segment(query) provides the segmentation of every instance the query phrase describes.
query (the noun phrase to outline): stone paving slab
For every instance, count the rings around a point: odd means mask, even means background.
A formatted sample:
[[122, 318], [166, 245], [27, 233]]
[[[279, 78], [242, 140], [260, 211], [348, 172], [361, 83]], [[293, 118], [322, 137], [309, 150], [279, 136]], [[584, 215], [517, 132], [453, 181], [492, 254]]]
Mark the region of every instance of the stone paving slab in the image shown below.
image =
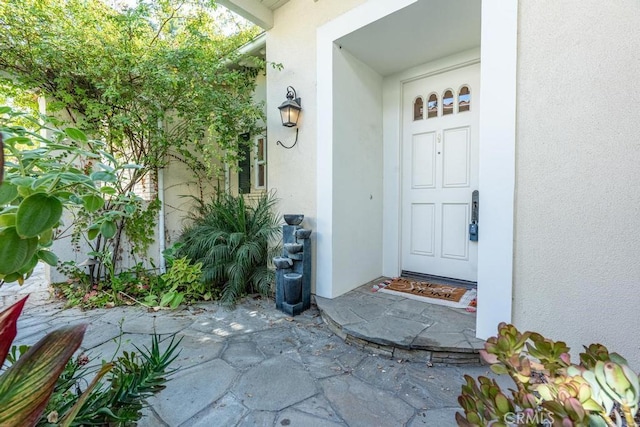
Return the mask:
[[149, 400], [150, 405], [164, 422], [171, 426], [177, 426], [195, 417], [197, 419], [199, 413], [215, 403], [219, 399], [226, 395], [227, 389], [231, 386], [239, 373], [224, 361], [217, 359], [188, 369], [178, 371], [168, 383], [166, 389]]
[[343, 375], [321, 380], [325, 395], [348, 426], [356, 427], [385, 426], [396, 426], [404, 424], [415, 415], [415, 409], [389, 392], [374, 387], [359, 379], [349, 375]]
[[[162, 392], [150, 400], [139, 425], [143, 427], [190, 426], [390, 426], [455, 426], [454, 415], [458, 409], [457, 399], [465, 373], [494, 377], [486, 367], [431, 366], [424, 362], [408, 361], [403, 357], [382, 357], [396, 355], [381, 349], [366, 348], [356, 341], [351, 345], [334, 335], [315, 307], [293, 318], [275, 310], [272, 301], [249, 299], [230, 311], [215, 304], [201, 304], [172, 311], [150, 312], [138, 307], [123, 307], [85, 312], [75, 309], [64, 310], [61, 303], [42, 303], [27, 306], [20, 321], [16, 344], [26, 342], [58, 326], [83, 322], [90, 324], [83, 346], [89, 354], [103, 353], [102, 358], [110, 358], [114, 351], [132, 350], [133, 345], [150, 345], [153, 331], [174, 332], [183, 339], [181, 353], [172, 367], [179, 368]], [[407, 310], [423, 316], [420, 306], [397, 299], [375, 296], [377, 303], [387, 300], [389, 310]], [[360, 315], [374, 316], [374, 311], [365, 309], [363, 303], [369, 295], [361, 289], [355, 297]], [[454, 319], [461, 317], [447, 309], [442, 311], [444, 317]], [[472, 337], [472, 328], [463, 331], [468, 345]], [[114, 340], [119, 333], [121, 324], [124, 332], [120, 345]], [[168, 345], [169, 335], [165, 335], [160, 345]], [[504, 377], [501, 385], [513, 386]], [[406, 321], [412, 317], [401, 317]]]
[[378, 344], [385, 345], [391, 345], [402, 348], [410, 348], [417, 338], [428, 326], [423, 323], [416, 321], [398, 317], [392, 319], [392, 320], [384, 316], [377, 317], [369, 321], [344, 326], [345, 332], [352, 336]]

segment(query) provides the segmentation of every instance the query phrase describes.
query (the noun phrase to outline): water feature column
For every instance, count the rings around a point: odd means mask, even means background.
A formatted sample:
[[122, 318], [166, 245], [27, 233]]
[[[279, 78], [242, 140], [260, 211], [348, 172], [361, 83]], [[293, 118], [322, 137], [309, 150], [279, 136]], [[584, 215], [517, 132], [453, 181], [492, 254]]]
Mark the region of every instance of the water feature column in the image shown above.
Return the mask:
[[311, 247], [310, 240], [311, 230], [298, 227], [305, 215], [297, 214], [288, 214], [284, 216], [286, 224], [282, 227], [283, 239], [283, 251], [282, 256], [273, 258], [276, 269], [276, 308], [291, 315], [296, 315], [309, 308], [311, 304]]

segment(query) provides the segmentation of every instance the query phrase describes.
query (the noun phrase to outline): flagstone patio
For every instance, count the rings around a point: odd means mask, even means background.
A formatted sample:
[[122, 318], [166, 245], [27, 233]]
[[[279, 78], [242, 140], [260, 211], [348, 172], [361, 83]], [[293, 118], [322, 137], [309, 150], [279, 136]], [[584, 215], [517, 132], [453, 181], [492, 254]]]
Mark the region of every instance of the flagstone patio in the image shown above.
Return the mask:
[[[42, 277], [39, 284], [27, 283], [39, 298], [27, 304], [18, 325], [17, 344], [32, 344], [55, 327], [83, 322], [89, 324], [82, 347], [95, 361], [112, 358], [118, 346], [118, 337], [122, 334], [119, 351], [130, 350], [135, 346], [149, 345], [152, 333], [173, 334], [182, 339], [180, 356], [175, 363], [178, 370], [161, 393], [151, 399], [139, 426], [257, 426], [290, 425], [319, 426], [455, 426], [454, 414], [458, 409], [457, 400], [464, 374], [493, 376], [485, 366], [460, 365], [452, 356], [445, 367], [410, 356], [416, 342], [432, 353], [432, 362], [438, 349], [472, 348], [473, 315], [442, 307], [423, 307], [395, 296], [372, 293], [363, 287], [332, 302], [318, 299], [325, 319], [331, 315], [344, 322], [340, 334], [347, 337], [346, 342], [331, 331], [337, 327], [326, 325], [315, 306], [294, 319], [276, 310], [272, 301], [261, 299], [247, 299], [231, 311], [213, 303], [199, 304], [172, 311], [149, 312], [141, 307], [120, 307], [83, 312], [77, 309], [63, 309], [61, 303], [44, 299]], [[3, 290], [1, 303], [11, 302], [8, 287]], [[397, 317], [405, 329], [385, 325]], [[447, 334], [459, 334], [464, 337], [446, 343]], [[430, 329], [441, 332], [430, 335], [421, 333]], [[498, 378], [504, 385], [509, 387], [508, 378]], [[446, 324], [458, 327], [447, 333]], [[14, 298], [17, 292], [26, 288], [13, 288]], [[423, 322], [422, 332], [415, 323]], [[366, 318], [374, 325], [365, 326]], [[440, 340], [436, 345], [427, 339]]]

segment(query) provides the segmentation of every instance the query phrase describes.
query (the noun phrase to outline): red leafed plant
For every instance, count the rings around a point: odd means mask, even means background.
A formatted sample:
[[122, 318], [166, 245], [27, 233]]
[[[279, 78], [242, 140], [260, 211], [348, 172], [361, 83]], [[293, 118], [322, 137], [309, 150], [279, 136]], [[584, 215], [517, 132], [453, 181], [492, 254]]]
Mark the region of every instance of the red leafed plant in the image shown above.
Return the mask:
[[[14, 364], [0, 376], [0, 426], [32, 426], [36, 424], [44, 410], [55, 386], [57, 380], [68, 361], [81, 344], [86, 328], [86, 324], [82, 324], [58, 329], [50, 333], [33, 346]], [[0, 313], [0, 367], [3, 364], [17, 333], [17, 321], [26, 301], [26, 297]]]

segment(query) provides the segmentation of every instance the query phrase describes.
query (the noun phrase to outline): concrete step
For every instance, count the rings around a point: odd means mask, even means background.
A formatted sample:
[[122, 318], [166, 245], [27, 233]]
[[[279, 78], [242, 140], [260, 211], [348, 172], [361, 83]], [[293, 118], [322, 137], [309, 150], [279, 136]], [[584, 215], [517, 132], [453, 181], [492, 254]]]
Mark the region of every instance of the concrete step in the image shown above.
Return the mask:
[[484, 341], [475, 337], [475, 313], [470, 313], [462, 309], [441, 306], [380, 292], [371, 292], [372, 286], [380, 280], [376, 280], [334, 299], [316, 297], [315, 301], [324, 321], [334, 333], [350, 344], [390, 358], [428, 363], [434, 365], [481, 365], [479, 350], [484, 348]]

